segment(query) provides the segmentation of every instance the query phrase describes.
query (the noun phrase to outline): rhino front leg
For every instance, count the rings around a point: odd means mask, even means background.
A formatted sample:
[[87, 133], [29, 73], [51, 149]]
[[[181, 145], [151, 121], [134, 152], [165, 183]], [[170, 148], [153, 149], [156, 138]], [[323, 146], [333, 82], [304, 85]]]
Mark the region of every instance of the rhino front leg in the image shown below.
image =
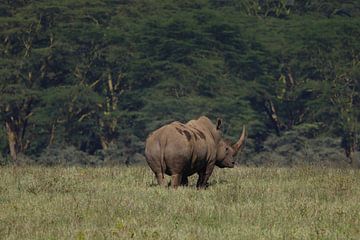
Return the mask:
[[199, 174], [199, 176], [197, 184], [197, 188], [207, 188], [208, 186], [208, 182], [209, 178], [211, 175], [213, 171], [215, 165], [213, 164], [208, 164], [206, 167], [205, 171], [201, 171], [197, 174]]
[[196, 185], [198, 189], [201, 188], [202, 188], [202, 184], [204, 179], [205, 173], [204, 171], [200, 171], [202, 172], [198, 172], [198, 178], [197, 185]]
[[188, 186], [188, 179], [186, 175], [184, 174], [183, 173], [181, 180], [181, 185], [184, 186]]

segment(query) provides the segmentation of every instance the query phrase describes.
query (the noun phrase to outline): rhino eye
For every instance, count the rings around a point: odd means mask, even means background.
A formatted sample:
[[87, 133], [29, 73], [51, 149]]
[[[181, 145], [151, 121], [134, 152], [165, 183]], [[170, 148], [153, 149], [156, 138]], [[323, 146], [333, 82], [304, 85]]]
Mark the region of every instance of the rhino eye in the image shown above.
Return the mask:
[[226, 147], [226, 151], [230, 150], [229, 149], [229, 147]]

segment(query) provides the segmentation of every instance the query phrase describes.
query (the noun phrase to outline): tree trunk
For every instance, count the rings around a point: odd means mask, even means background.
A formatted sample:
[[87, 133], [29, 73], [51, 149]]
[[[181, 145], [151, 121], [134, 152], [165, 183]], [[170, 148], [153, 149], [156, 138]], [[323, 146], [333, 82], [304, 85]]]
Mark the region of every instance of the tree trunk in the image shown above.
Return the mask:
[[270, 99], [266, 99], [264, 104], [265, 108], [266, 111], [273, 125], [275, 130], [276, 130], [277, 135], [280, 136], [280, 129], [281, 123], [280, 125], [279, 119], [277, 115], [275, 107], [273, 103]]
[[[112, 116], [112, 118], [104, 121], [103, 119], [99, 119], [99, 124], [102, 130], [102, 132], [99, 137], [101, 146], [104, 150], [108, 149], [111, 144], [114, 143], [116, 132], [117, 125], [118, 121], [117, 118]], [[113, 79], [111, 73], [109, 73], [108, 76], [107, 86], [107, 90], [106, 103], [104, 111], [104, 116], [110, 115], [112, 113], [117, 110], [118, 97], [116, 95], [116, 90], [118, 87], [118, 85], [114, 84]]]
[[349, 147], [345, 148], [345, 152], [346, 156], [349, 160], [350, 165], [354, 165], [355, 164], [354, 159], [354, 153], [355, 147], [351, 146], [347, 146]]
[[100, 136], [100, 142], [103, 150], [107, 150], [109, 147], [109, 143], [107, 139], [103, 136]]
[[16, 162], [17, 160], [17, 155], [19, 151], [19, 148], [18, 135], [15, 130], [12, 123], [6, 122], [5, 125], [6, 125], [6, 129], [8, 141], [10, 151], [10, 155], [13, 161]]
[[49, 144], [48, 143], [49, 146], [53, 144], [55, 139], [55, 128], [56, 130], [55, 124], [52, 124], [50, 135]]
[[356, 136], [355, 132], [348, 132], [343, 136], [342, 143], [342, 147], [344, 148], [346, 157], [349, 159], [349, 162], [352, 166], [354, 163], [354, 154], [356, 147], [356, 140], [355, 136]]

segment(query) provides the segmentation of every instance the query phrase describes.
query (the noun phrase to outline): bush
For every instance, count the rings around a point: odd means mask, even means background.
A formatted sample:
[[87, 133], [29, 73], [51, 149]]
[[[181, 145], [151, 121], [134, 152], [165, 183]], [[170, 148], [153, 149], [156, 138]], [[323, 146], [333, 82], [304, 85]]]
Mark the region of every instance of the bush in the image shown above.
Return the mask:
[[8, 164], [8, 160], [1, 155], [3, 154], [0, 154], [0, 166], [3, 166]]
[[96, 156], [90, 155], [85, 152], [78, 150], [73, 146], [54, 145], [45, 149], [37, 159], [37, 163], [51, 166], [54, 165], [99, 165], [103, 164], [101, 160]]
[[138, 139], [129, 138], [129, 140], [124, 142], [119, 143], [110, 145], [108, 149], [96, 151], [96, 155], [106, 164], [112, 165], [121, 164], [126, 164], [126, 165], [145, 162], [145, 159], [142, 153], [144, 147], [144, 143], [139, 141]]
[[[300, 127], [284, 133], [281, 137], [270, 135], [264, 142], [260, 148], [254, 148], [254, 142], [250, 141], [247, 145], [250, 146], [244, 150], [244, 156], [238, 161], [242, 164], [251, 165], [286, 166], [290, 166], [303, 164], [332, 166], [336, 167], [349, 166], [350, 160], [345, 156], [344, 151], [341, 147], [341, 138], [321, 137], [322, 136], [312, 137], [316, 135], [305, 130], [306, 126], [304, 127]], [[357, 151], [355, 154], [353, 166], [358, 166], [360, 163], [359, 154]], [[257, 152], [253, 151], [252, 149], [261, 149]]]

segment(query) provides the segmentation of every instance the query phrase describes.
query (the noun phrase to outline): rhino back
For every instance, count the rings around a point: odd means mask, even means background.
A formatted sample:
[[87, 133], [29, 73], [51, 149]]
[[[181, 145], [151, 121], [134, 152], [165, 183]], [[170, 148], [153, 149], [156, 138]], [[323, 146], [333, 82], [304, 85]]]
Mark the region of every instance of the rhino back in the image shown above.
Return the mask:
[[218, 144], [222, 137], [220, 131], [216, 129], [216, 126], [212, 123], [210, 119], [205, 116], [202, 116], [195, 120], [190, 120], [190, 121], [186, 123], [186, 125], [202, 131], [208, 137], [207, 142], [213, 141], [215, 144], [216, 145]]
[[[165, 173], [170, 175], [173, 174], [185, 173], [190, 175], [196, 172], [205, 166], [207, 162], [215, 161], [216, 153], [216, 144], [214, 140], [213, 134], [209, 128], [214, 127], [209, 124], [205, 125], [195, 119], [185, 124], [178, 122], [173, 122], [162, 127], [150, 134], [146, 142], [145, 154], [149, 165], [154, 172], [165, 171]], [[163, 156], [163, 165], [161, 169], [161, 156]]]
[[[145, 152], [148, 163], [151, 169], [155, 172], [161, 171], [162, 160], [164, 165], [162, 167], [163, 171], [170, 175], [172, 174], [181, 173], [186, 166], [188, 165], [191, 158], [192, 150], [192, 145], [190, 133], [183, 128], [182, 124], [178, 122], [175, 122], [164, 126], [153, 132], [148, 138], [146, 142], [146, 147]], [[163, 156], [163, 159], [160, 158]]]

